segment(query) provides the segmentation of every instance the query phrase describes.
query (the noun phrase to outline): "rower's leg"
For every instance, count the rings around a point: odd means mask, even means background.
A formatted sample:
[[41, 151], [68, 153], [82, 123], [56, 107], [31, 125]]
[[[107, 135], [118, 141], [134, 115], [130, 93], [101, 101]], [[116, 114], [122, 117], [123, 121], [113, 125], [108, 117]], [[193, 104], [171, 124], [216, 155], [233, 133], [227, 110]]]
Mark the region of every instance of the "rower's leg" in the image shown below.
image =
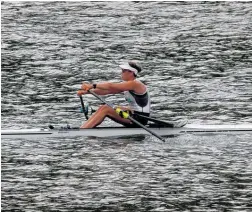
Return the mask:
[[115, 111], [115, 110], [110, 107], [106, 105], [101, 105], [98, 110], [90, 117], [88, 121], [83, 124], [80, 128], [93, 128], [97, 126], [102, 123], [105, 118], [108, 117], [114, 120], [115, 120], [120, 123], [130, 124], [131, 122], [130, 120], [126, 119], [123, 118], [118, 115]]

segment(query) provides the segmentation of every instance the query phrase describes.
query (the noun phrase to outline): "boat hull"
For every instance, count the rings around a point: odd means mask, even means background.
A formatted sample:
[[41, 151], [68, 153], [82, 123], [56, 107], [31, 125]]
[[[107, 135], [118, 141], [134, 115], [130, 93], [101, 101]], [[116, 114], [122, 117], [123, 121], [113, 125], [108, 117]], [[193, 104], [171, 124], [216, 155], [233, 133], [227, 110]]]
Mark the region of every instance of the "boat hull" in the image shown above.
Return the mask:
[[[89, 136], [98, 137], [124, 136], [141, 135], [151, 135], [147, 131], [141, 128], [136, 128], [114, 127], [99, 127], [91, 129], [62, 129], [54, 130], [46, 129], [38, 129], [16, 130], [1, 130], [1, 138], [4, 139], [8, 138], [9, 139], [13, 139], [22, 138], [26, 139], [30, 138], [34, 139], [35, 138], [61, 137], [78, 137], [82, 136], [85, 137]], [[154, 132], [161, 136], [167, 136], [188, 133], [233, 133], [237, 134], [242, 133], [252, 133], [252, 125], [192, 125], [188, 124], [183, 127], [177, 128], [159, 127], [161, 128], [153, 127], [148, 127]]]

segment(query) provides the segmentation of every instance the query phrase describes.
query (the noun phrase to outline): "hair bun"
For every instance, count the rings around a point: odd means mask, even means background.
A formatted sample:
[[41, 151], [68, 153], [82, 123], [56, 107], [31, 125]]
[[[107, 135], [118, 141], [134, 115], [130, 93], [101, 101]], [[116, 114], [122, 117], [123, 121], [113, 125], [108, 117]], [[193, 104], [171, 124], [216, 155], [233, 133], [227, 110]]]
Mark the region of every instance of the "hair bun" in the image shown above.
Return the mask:
[[142, 71], [142, 67], [141, 66], [138, 62], [134, 61], [129, 61], [128, 63], [131, 67], [136, 69], [138, 72], [138, 73]]

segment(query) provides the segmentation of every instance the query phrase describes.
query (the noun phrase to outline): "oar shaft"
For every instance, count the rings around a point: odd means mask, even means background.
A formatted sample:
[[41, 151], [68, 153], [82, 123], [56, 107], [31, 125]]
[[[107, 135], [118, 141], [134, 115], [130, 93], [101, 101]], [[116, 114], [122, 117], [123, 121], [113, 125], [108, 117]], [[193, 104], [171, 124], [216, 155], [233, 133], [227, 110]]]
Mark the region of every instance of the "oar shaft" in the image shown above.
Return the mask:
[[80, 96], [80, 99], [83, 113], [84, 113], [86, 119], [88, 120], [88, 117], [86, 113], [85, 114], [85, 109], [84, 102], [82, 96]]
[[[161, 141], [165, 142], [165, 139], [160, 136], [154, 132], [149, 129], [145, 126], [130, 116], [127, 118], [139, 126], [147, 131], [151, 134], [160, 139]], [[89, 94], [90, 93], [100, 100], [101, 101], [112, 108], [115, 109], [114, 106], [108, 103], [102, 98], [91, 90], [89, 90]]]
[[89, 92], [90, 93], [101, 101], [105, 104], [109, 106], [114, 109], [114, 106], [111, 104], [107, 102], [101, 97], [92, 91], [90, 89]]
[[151, 130], [149, 129], [145, 126], [136, 120], [134, 119], [130, 116], [127, 118], [129, 119], [133, 122], [147, 131], [151, 134], [158, 138], [162, 141], [165, 142], [165, 139], [163, 138], [162, 137]]

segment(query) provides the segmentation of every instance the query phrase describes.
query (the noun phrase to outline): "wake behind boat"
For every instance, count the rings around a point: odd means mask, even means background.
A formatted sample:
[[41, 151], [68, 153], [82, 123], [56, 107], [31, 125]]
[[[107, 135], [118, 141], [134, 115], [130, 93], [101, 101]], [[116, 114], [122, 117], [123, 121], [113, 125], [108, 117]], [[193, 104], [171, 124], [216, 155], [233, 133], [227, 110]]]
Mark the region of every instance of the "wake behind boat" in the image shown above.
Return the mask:
[[[142, 128], [114, 127], [99, 127], [95, 128], [87, 129], [72, 128], [74, 129], [69, 128], [51, 129], [48, 128], [44, 129], [36, 129], [14, 130], [1, 130], [1, 139], [15, 139], [19, 138], [30, 139], [42, 138], [55, 137], [59, 138], [62, 137], [86, 137], [90, 136], [95, 137], [114, 137], [138, 135], [150, 135], [151, 133]], [[156, 133], [161, 136], [165, 136], [178, 135], [188, 133], [199, 134], [205, 133], [210, 134], [223, 133], [227, 134], [231, 133], [235, 134], [246, 133], [252, 133], [252, 125], [204, 125], [186, 124], [185, 126], [177, 127], [170, 127], [164, 126], [152, 125], [146, 126], [152, 131]]]

